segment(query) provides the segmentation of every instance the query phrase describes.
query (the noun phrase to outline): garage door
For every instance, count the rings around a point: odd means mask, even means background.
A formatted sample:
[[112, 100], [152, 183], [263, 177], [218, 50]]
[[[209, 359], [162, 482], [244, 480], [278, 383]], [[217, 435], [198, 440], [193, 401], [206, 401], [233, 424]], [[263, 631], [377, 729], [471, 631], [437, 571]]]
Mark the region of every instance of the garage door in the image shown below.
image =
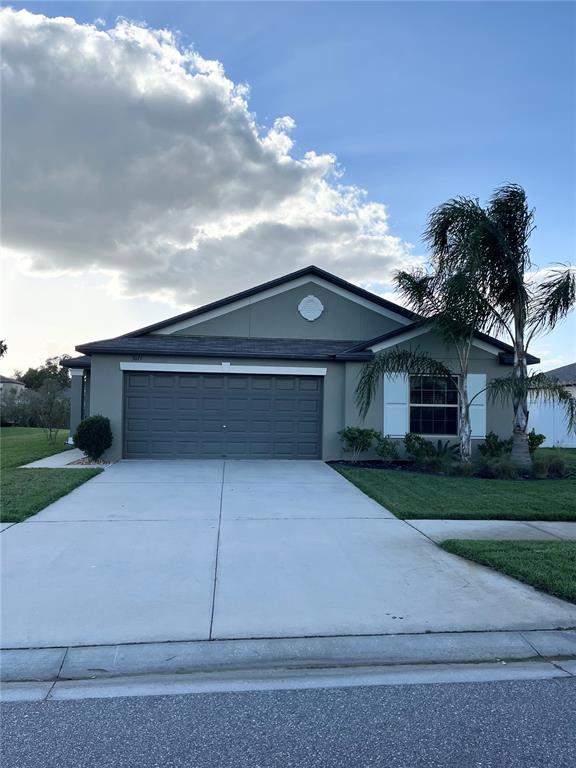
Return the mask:
[[124, 457], [129, 458], [254, 458], [315, 459], [321, 457], [322, 378], [311, 376], [219, 374], [194, 374], [126, 372], [124, 376]]

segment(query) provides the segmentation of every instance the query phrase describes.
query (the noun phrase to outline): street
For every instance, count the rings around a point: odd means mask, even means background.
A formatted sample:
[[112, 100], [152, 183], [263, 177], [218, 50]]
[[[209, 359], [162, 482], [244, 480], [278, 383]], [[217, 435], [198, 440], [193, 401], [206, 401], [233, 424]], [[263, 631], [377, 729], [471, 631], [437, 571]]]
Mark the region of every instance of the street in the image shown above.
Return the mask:
[[392, 686], [137, 697], [3, 704], [2, 709], [2, 763], [11, 768], [297, 768], [361, 768], [371, 766], [429, 768], [452, 766], [459, 768], [559, 768], [576, 765], [576, 686], [573, 678], [535, 681]]

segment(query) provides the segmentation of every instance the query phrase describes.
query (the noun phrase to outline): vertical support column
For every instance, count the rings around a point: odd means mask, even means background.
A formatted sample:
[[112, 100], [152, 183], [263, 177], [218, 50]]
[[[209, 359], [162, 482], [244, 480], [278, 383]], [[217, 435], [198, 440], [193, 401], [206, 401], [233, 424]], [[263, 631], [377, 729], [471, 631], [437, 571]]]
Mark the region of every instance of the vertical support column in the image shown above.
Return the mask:
[[82, 411], [83, 409], [83, 381], [84, 373], [83, 369], [71, 369], [71, 386], [70, 409], [70, 429], [69, 442], [71, 443], [76, 429], [83, 417]]
[[91, 415], [90, 408], [90, 389], [91, 379], [90, 370], [86, 368], [84, 375], [84, 389], [83, 406], [82, 419], [86, 418]]

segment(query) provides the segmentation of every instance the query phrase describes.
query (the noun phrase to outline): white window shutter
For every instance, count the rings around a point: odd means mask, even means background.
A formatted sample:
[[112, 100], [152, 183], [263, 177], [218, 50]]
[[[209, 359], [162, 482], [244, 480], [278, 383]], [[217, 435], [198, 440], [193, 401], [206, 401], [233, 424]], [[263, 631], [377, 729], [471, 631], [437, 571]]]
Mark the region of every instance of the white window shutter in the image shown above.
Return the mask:
[[468, 374], [467, 381], [468, 398], [469, 402], [474, 398], [473, 402], [471, 402], [469, 414], [470, 415], [471, 433], [472, 438], [485, 438], [486, 434], [486, 394], [485, 390], [486, 384], [486, 374]]
[[404, 437], [408, 430], [409, 419], [408, 418], [408, 399], [409, 395], [408, 378], [405, 374], [385, 374], [383, 384], [384, 398], [383, 421], [383, 434], [393, 437]]

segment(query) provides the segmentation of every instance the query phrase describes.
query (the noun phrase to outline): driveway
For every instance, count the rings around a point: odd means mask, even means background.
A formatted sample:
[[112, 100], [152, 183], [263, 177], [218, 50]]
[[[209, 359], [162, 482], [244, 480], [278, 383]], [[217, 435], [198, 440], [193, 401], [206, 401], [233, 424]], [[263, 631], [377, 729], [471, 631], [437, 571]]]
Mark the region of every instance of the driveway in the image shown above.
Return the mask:
[[436, 632], [442, 631], [550, 628], [576, 626], [576, 607], [445, 552], [409, 523], [398, 520], [322, 462], [262, 461], [125, 461], [117, 464], [24, 523], [7, 527], [0, 535], [3, 558], [2, 647], [59, 646], [178, 640]]

